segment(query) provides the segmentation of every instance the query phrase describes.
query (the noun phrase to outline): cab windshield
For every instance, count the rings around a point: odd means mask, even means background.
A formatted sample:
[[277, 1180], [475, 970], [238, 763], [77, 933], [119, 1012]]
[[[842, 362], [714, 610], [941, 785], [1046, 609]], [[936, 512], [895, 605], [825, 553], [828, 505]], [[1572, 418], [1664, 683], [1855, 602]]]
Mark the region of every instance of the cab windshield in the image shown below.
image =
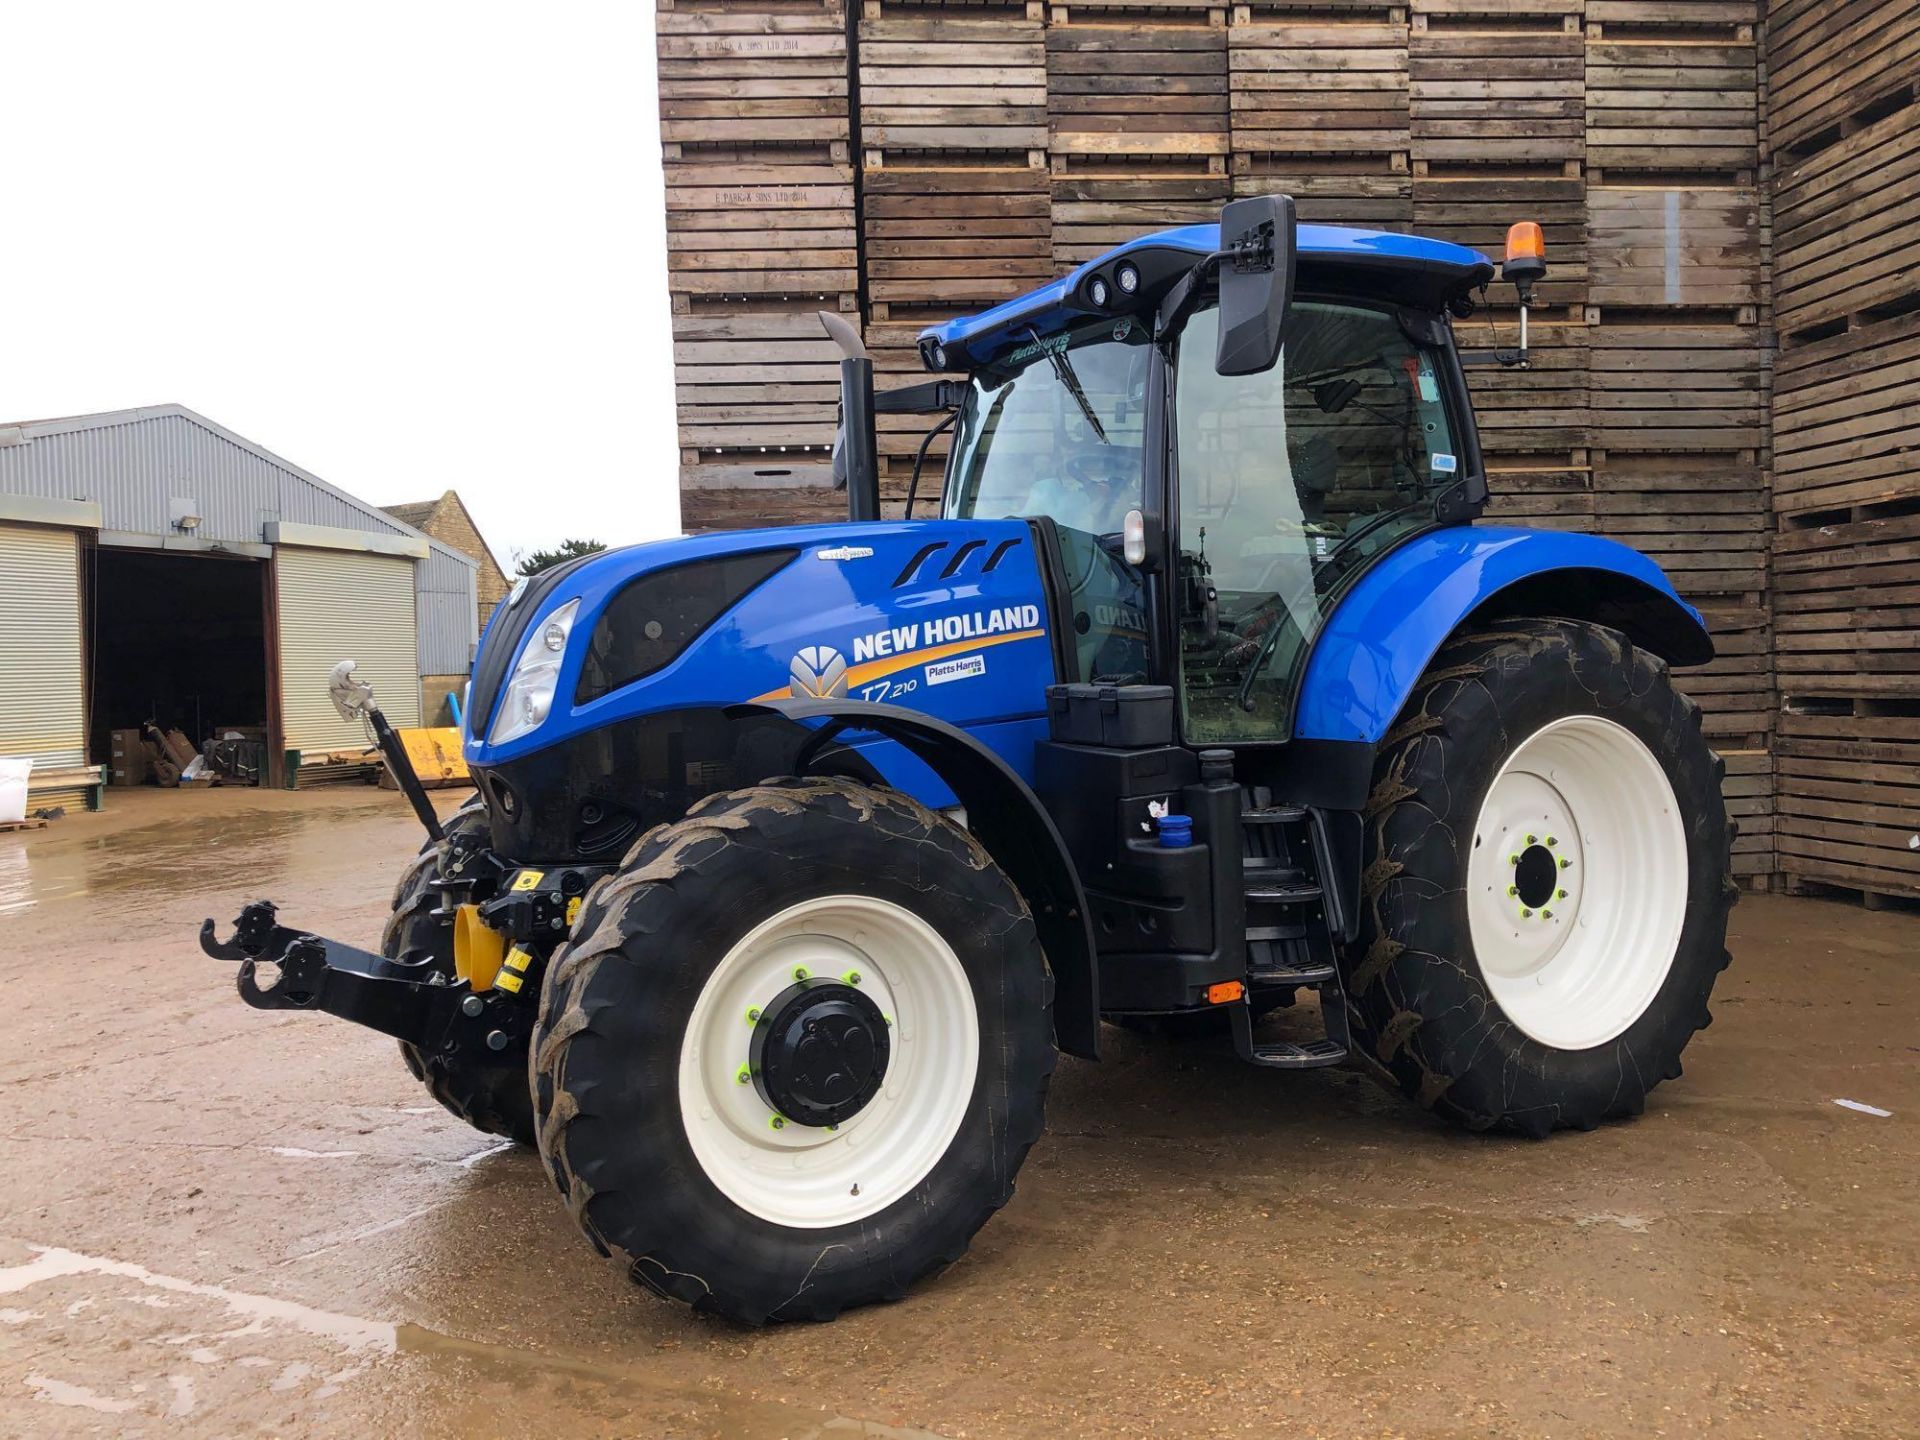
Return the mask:
[[1297, 668], [1349, 575], [1410, 531], [1432, 523], [1435, 496], [1460, 478], [1458, 453], [1445, 399], [1440, 352], [1412, 340], [1391, 311], [1345, 302], [1296, 299], [1279, 362], [1265, 374], [1227, 378], [1214, 370], [1218, 312], [1196, 313], [1181, 338], [1175, 379], [1182, 609], [1180, 657], [1184, 733], [1190, 744], [1282, 740], [1290, 733]]
[[993, 366], [973, 374], [957, 420], [943, 513], [954, 518], [1049, 517], [1058, 528], [1077, 647], [1077, 679], [1123, 681], [1147, 678], [1147, 633], [1139, 576], [1118, 554], [1124, 514], [1142, 506], [1144, 417], [1152, 352], [1148, 328], [1139, 320], [1119, 317], [1086, 321], [1044, 338], [1036, 333]]

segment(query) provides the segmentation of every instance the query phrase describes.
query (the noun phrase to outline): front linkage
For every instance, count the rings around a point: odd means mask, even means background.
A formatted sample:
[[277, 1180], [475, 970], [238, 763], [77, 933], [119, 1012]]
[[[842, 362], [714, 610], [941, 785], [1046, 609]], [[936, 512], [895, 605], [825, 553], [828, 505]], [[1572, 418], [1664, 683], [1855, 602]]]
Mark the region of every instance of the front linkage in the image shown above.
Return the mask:
[[[201, 948], [212, 958], [239, 963], [237, 982], [241, 998], [257, 1009], [314, 1010], [367, 1026], [432, 1054], [457, 1055], [464, 1064], [524, 1064], [522, 1048], [531, 1025], [532, 1005], [502, 988], [477, 993], [465, 979], [450, 979], [433, 968], [401, 962], [278, 924], [275, 904], [261, 900], [243, 908], [230, 941], [217, 940], [215, 920], [205, 920], [200, 933]], [[262, 962], [278, 967], [278, 980], [262, 986], [257, 971]]]

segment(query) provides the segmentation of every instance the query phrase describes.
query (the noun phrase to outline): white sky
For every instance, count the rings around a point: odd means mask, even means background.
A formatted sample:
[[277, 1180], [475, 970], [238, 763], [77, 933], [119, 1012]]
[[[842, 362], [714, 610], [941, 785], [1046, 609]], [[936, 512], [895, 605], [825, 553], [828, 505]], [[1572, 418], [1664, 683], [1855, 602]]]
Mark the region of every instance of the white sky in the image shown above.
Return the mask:
[[363, 499], [385, 505], [459, 489], [499, 558], [575, 536], [617, 543], [676, 533], [679, 520], [651, 5], [632, 0], [545, 6], [478, 0], [288, 4], [8, 4], [0, 46], [0, 423], [179, 401]]

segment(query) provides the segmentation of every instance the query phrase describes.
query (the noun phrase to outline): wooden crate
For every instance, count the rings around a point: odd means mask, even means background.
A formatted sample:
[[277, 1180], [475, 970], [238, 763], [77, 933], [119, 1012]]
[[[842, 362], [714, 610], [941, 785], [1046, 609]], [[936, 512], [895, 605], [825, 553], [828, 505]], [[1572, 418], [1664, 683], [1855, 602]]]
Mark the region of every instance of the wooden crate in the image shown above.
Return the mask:
[[[1467, 373], [1481, 445], [1490, 467], [1527, 472], [1582, 470], [1588, 465], [1591, 436], [1587, 327], [1583, 321], [1535, 317], [1530, 326], [1530, 367], [1522, 371], [1491, 364], [1470, 366]], [[1474, 350], [1511, 347], [1518, 336], [1515, 311], [1481, 312], [1455, 327], [1462, 347]]]
[[1236, 158], [1250, 163], [1253, 157], [1311, 158], [1323, 164], [1345, 160], [1356, 174], [1406, 173], [1409, 146], [1408, 29], [1404, 6], [1380, 5], [1325, 14], [1273, 12], [1270, 17], [1235, 24], [1227, 34], [1232, 88], [1232, 149]]
[[1048, 132], [1046, 50], [1040, 4], [986, 6], [893, 4], [890, 0], [866, 0], [863, 19], [857, 30], [861, 144], [868, 152], [868, 169], [879, 166], [881, 153], [944, 151], [1024, 152], [1035, 166], [1043, 164]]
[[1763, 391], [1766, 334], [1755, 324], [1734, 324], [1731, 312], [1639, 311], [1592, 307], [1589, 358], [1594, 448], [1607, 452], [1669, 454], [1676, 452], [1742, 453], [1749, 468], [1757, 462], [1766, 420]]
[[1920, 101], [1885, 116], [1804, 158], [1782, 161], [1775, 180], [1774, 297], [1780, 331], [1789, 341], [1851, 317], [1910, 307], [1920, 288], [1914, 257], [1920, 248]]
[[846, 519], [845, 492], [831, 488], [829, 477], [823, 472], [814, 484], [746, 486], [731, 483], [706, 485], [702, 472], [694, 472], [690, 479], [684, 469], [681, 493], [681, 526], [686, 533], [693, 533], [829, 522]]
[[853, 174], [849, 165], [776, 163], [760, 158], [739, 162], [707, 160], [667, 164], [665, 189], [669, 289], [678, 296], [823, 297], [830, 306], [850, 309], [858, 287]]
[[1777, 865], [1790, 883], [1811, 881], [1860, 891], [1869, 896], [1920, 896], [1920, 849], [1914, 845], [1920, 808], [1920, 715], [1840, 715], [1800, 709], [1789, 701], [1780, 716], [1775, 758]]
[[1768, 6], [1768, 126], [1771, 143], [1779, 151], [1794, 155], [1829, 141], [1890, 105], [1912, 99], [1920, 71], [1920, 23], [1909, 0], [1777, 0]]
[[1795, 518], [1774, 538], [1772, 570], [1776, 619], [1776, 668], [1782, 697], [1789, 707], [1832, 714], [1872, 715], [1887, 707], [1920, 714], [1920, 498], [1880, 515], [1851, 519], [1816, 514]]
[[1751, 184], [1758, 162], [1759, 128], [1755, 0], [1588, 0], [1585, 70], [1586, 161], [1590, 183], [1622, 182], [1636, 175], [1712, 174]]
[[1764, 299], [1765, 254], [1761, 241], [1761, 216], [1758, 194], [1749, 186], [1626, 187], [1593, 185], [1587, 191], [1590, 241], [1588, 293], [1593, 303], [1606, 307], [1758, 307]]
[[[915, 457], [924, 438], [943, 416], [937, 415], [877, 415], [876, 438], [880, 462], [882, 517], [898, 518], [906, 495]], [[873, 321], [867, 325], [865, 339], [875, 367], [875, 387], [877, 391], [919, 384], [934, 377], [925, 370], [918, 356], [917, 339], [924, 326], [923, 321]], [[921, 519], [936, 514], [951, 429], [928, 442], [914, 514]]]
[[1220, 207], [1231, 195], [1228, 176], [1195, 172], [1189, 168], [1126, 162], [1073, 161], [1052, 175], [1051, 190], [1053, 264], [1062, 273], [1142, 234], [1174, 226], [1217, 221]]
[[1592, 473], [1589, 468], [1534, 469], [1488, 465], [1489, 502], [1484, 515], [1488, 522], [1578, 533], [1595, 533], [1597, 525]]
[[1150, 157], [1211, 164], [1223, 174], [1229, 147], [1227, 29], [1201, 9], [1154, 20], [1186, 18], [1192, 23], [1143, 23], [1143, 16], [1129, 11], [1073, 6], [1069, 19], [1058, 15], [1045, 36], [1049, 150], [1057, 169], [1070, 157]]
[[673, 316], [678, 429], [684, 487], [703, 488], [732, 483], [752, 487], [788, 485], [816, 477], [829, 464], [837, 413], [839, 352], [812, 309], [712, 302]]
[[1413, 0], [1409, 46], [1411, 156], [1415, 175], [1453, 173], [1464, 167], [1496, 167], [1518, 175], [1579, 175], [1585, 148], [1584, 38], [1581, 25], [1583, 0]]
[[1872, 506], [1902, 502], [1920, 492], [1920, 346], [1919, 312], [1870, 321], [1853, 320], [1836, 333], [1796, 342], [1787, 337], [1775, 359], [1772, 444], [1775, 507], [1785, 515], [1835, 511], [1841, 520]]
[[862, 202], [870, 316], [875, 321], [909, 315], [937, 319], [981, 309], [1046, 282], [1053, 272], [1048, 175], [1042, 169], [951, 156], [905, 158], [864, 174]]
[[785, 7], [674, 3], [663, 3], [656, 20], [661, 134], [669, 159], [683, 158], [705, 147], [772, 143], [786, 146], [811, 144], [829, 147], [825, 159], [847, 162], [850, 133], [845, 0], [819, 0]]

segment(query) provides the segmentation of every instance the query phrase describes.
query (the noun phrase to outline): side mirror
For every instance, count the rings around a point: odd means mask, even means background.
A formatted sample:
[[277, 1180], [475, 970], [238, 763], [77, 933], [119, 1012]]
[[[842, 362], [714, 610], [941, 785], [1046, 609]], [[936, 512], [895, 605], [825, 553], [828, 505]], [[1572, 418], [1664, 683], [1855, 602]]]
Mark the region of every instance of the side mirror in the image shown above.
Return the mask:
[[1294, 287], [1296, 223], [1294, 201], [1287, 195], [1266, 195], [1229, 202], [1221, 211], [1221, 257], [1218, 270], [1219, 318], [1216, 372], [1228, 376], [1259, 374], [1270, 370], [1279, 358]]

